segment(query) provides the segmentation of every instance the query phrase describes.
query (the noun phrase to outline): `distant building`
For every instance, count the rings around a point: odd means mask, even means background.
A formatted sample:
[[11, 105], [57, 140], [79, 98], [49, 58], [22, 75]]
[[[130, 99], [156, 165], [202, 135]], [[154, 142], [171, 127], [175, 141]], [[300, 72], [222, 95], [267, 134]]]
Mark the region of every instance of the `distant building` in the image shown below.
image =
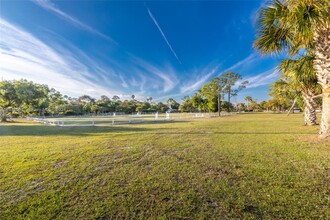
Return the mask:
[[292, 112], [293, 110], [293, 113], [297, 113], [301, 112], [301, 109], [299, 108], [293, 108]]

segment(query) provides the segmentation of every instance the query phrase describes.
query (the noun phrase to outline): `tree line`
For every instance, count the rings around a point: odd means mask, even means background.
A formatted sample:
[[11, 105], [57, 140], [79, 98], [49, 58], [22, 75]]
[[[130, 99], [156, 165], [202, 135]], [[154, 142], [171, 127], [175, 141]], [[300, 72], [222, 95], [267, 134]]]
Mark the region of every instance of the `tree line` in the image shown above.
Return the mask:
[[139, 101], [135, 99], [135, 95], [132, 95], [130, 100], [120, 100], [119, 96], [115, 95], [111, 98], [104, 95], [97, 99], [87, 95], [83, 95], [77, 98], [70, 97], [62, 94], [54, 89], [42, 84], [35, 83], [31, 81], [23, 80], [17, 80], [9, 81], [5, 80], [0, 82], [0, 109], [1, 121], [6, 121], [8, 116], [12, 117], [35, 116], [64, 115], [103, 114], [101, 113], [120, 112], [130, 114], [136, 112], [163, 112], [167, 111], [171, 108], [173, 110], [178, 110], [180, 104], [170, 97], [166, 103], [159, 102], [154, 104], [152, 101], [152, 97], [148, 97], [145, 101]]
[[[205, 84], [200, 90], [190, 98], [186, 95], [182, 100], [181, 106], [174, 98], [169, 98], [166, 103], [160, 102], [152, 102], [152, 97], [148, 97], [145, 101], [139, 101], [135, 99], [135, 95], [132, 95], [130, 100], [121, 100], [119, 96], [115, 95], [111, 98], [104, 95], [97, 99], [87, 95], [83, 95], [77, 98], [73, 98], [62, 94], [58, 91], [45, 85], [26, 80], [0, 81], [0, 109], [1, 121], [6, 121], [8, 116], [13, 117], [19, 117], [36, 115], [40, 116], [59, 115], [64, 115], [103, 114], [113, 112], [121, 112], [127, 114], [131, 114], [137, 112], [146, 112], [144, 113], [158, 112], [162, 113], [168, 111], [195, 112], [220, 112], [222, 108], [229, 111], [234, 110], [234, 106], [230, 103], [230, 98], [236, 95], [241, 89], [245, 88], [246, 81], [242, 82], [238, 87], [233, 88], [236, 82], [241, 79], [241, 75], [230, 72], [211, 80], [210, 82]], [[228, 101], [222, 100], [227, 93]]]
[[[103, 95], [98, 99], [85, 95], [75, 98], [64, 95], [54, 89], [44, 85], [25, 80], [0, 81], [0, 115], [2, 121], [6, 121], [8, 117], [39, 116], [63, 116], [91, 114], [95, 115], [119, 112], [126, 114], [131, 114], [139, 112], [150, 113], [158, 112], [163, 113], [167, 111], [182, 112], [216, 112], [220, 115], [220, 111], [257, 112], [267, 111], [278, 112], [291, 111], [293, 107], [298, 107], [305, 110], [305, 121], [307, 125], [314, 125], [316, 118], [315, 107], [321, 107], [320, 99], [315, 100], [310, 97], [321, 92], [314, 79], [309, 79], [313, 84], [302, 81], [289, 79], [294, 72], [292, 67], [288, 68], [288, 64], [292, 65], [291, 61], [285, 60], [280, 67], [282, 72], [281, 79], [273, 83], [270, 88], [271, 100], [258, 102], [253, 97], [249, 96], [245, 97], [245, 103], [232, 103], [231, 98], [237, 95], [239, 91], [245, 88], [248, 82], [242, 80], [241, 74], [230, 72], [225, 73], [218, 77], [212, 79], [206, 83], [194, 94], [190, 97], [185, 95], [181, 100], [181, 105], [171, 97], [165, 103], [161, 102], [153, 102], [153, 97], [147, 97], [145, 101], [138, 101], [133, 94], [129, 100], [122, 100], [119, 96], [115, 95], [111, 98]], [[306, 100], [313, 101], [312, 105], [306, 104]], [[306, 67], [306, 71], [311, 69]]]

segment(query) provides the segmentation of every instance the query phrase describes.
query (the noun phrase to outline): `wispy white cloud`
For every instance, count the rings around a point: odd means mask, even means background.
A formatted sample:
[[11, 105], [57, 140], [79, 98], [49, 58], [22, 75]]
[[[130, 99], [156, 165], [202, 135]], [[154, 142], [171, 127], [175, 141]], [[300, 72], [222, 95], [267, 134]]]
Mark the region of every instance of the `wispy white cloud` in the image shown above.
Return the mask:
[[[119, 92], [114, 90], [110, 90], [104, 86], [102, 78], [104, 78], [107, 71], [100, 66], [94, 61], [81, 51], [77, 50], [70, 51], [64, 48], [57, 46], [52, 47], [24, 30], [0, 18], [0, 76], [8, 80], [25, 78], [36, 82], [46, 84], [68, 95], [83, 95], [81, 94], [99, 95], [118, 94]], [[100, 73], [101, 78], [99, 80], [94, 72]], [[72, 54], [82, 56], [78, 58]]]
[[157, 21], [151, 12], [149, 8], [147, 8], [150, 18], [151, 18], [161, 34], [169, 48], [173, 54], [180, 64], [182, 64], [176, 53], [167, 39], [164, 33], [159, 25]]
[[229, 67], [224, 70], [223, 69], [219, 75], [226, 72], [231, 71], [232, 71], [245, 65], [249, 65], [255, 61], [258, 57], [259, 56], [255, 53], [250, 54], [248, 57], [247, 57], [242, 60], [241, 60], [237, 62], [233, 65]]
[[[149, 75], [147, 76], [153, 75], [162, 80], [162, 85], [160, 86], [164, 89], [161, 90], [165, 93], [171, 91], [177, 85], [179, 81], [178, 80], [175, 72], [170, 66], [166, 67], [163, 69], [161, 69], [137, 57], [132, 56], [132, 62], [134, 62], [137, 67], [134, 71], [141, 74], [139, 75]], [[154, 83], [157, 84], [159, 83], [158, 80], [155, 80]], [[152, 80], [149, 81], [152, 83]]]
[[173, 76], [174, 75], [169, 72], [169, 74], [165, 73], [161, 71], [156, 71], [158, 72], [153, 72], [157, 75], [164, 81], [164, 86], [163, 91], [166, 92], [170, 91], [171, 90], [176, 86], [177, 82], [176, 83], [176, 78], [172, 78], [171, 75]]
[[247, 88], [255, 88], [260, 86], [267, 85], [273, 82], [279, 78], [279, 73], [277, 69], [275, 68], [271, 68], [273, 69], [268, 70], [257, 75], [244, 78], [244, 80], [245, 80], [249, 81], [249, 85], [248, 83]]
[[34, 3], [41, 7], [54, 13], [61, 18], [65, 20], [75, 26], [89, 32], [97, 35], [103, 38], [111, 41], [117, 44], [111, 37], [106, 35], [86, 24], [80, 21], [76, 18], [64, 12], [57, 7], [56, 6], [56, 5], [49, 0], [30, 0]]
[[[77, 48], [72, 48], [79, 53], [79, 57], [82, 57], [91, 64], [94, 70], [99, 73], [93, 77], [103, 78], [103, 81], [109, 81], [109, 77], [103, 77], [112, 74], [112, 78], [118, 82], [117, 84], [122, 86], [123, 89], [137, 91], [141, 93], [146, 92], [146, 89], [154, 88], [163, 88], [158, 91], [166, 93], [173, 89], [177, 84], [177, 78], [175, 72], [170, 67], [164, 68], [159, 68], [133, 55], [132, 63], [131, 60], [131, 56], [128, 56], [127, 60], [133, 64], [123, 67], [114, 61], [112, 66], [116, 66], [115, 70], [110, 70], [101, 66], [97, 63], [85, 56], [85, 54]], [[62, 11], [50, 0], [30, 0], [39, 6], [55, 14], [75, 26], [89, 32], [100, 36], [112, 41], [111, 37], [107, 36], [82, 22], [76, 18]], [[163, 37], [166, 43], [177, 60], [181, 63], [178, 57], [150, 10], [148, 8], [148, 13]], [[74, 53], [67, 57], [74, 57]], [[131, 74], [124, 74], [129, 71]], [[84, 77], [89, 78], [89, 75]]]
[[[180, 90], [181, 94], [186, 93], [192, 92], [197, 90], [201, 88], [210, 77], [215, 74], [215, 73], [218, 69], [218, 66], [216, 67], [204, 74], [200, 77], [195, 77], [200, 79], [196, 80], [195, 78], [194, 80], [182, 86]], [[207, 71], [202, 71], [205, 72]]]
[[137, 75], [139, 75], [140, 83], [139, 82], [140, 86], [140, 92], [145, 93], [145, 87], [147, 83], [147, 77], [141, 73], [139, 74]]
[[120, 73], [119, 75], [119, 79], [120, 77], [122, 87], [127, 88], [128, 88], [128, 85], [126, 81], [122, 75]]
[[[237, 87], [244, 81], [249, 81], [249, 83], [246, 88], [255, 88], [260, 86], [267, 85], [275, 81], [278, 77], [278, 73], [275, 68], [273, 68], [266, 71], [256, 75], [244, 77], [243, 78], [243, 79], [239, 81], [234, 85]], [[233, 65], [221, 71], [220, 75], [223, 73], [230, 71], [234, 71], [238, 69], [245, 70], [254, 65], [260, 62], [261, 57], [260, 57], [258, 53], [254, 52], [245, 58], [237, 62]]]

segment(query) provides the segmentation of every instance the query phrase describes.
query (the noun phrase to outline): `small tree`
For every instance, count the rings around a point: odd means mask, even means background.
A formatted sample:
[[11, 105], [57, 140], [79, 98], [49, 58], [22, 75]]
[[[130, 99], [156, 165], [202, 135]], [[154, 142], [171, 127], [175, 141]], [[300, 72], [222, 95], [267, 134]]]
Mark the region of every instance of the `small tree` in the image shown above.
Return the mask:
[[173, 99], [174, 98], [169, 98], [167, 101], [168, 106], [170, 109], [174, 109], [178, 110], [178, 109], [180, 105], [180, 104]]
[[179, 110], [182, 112], [191, 112], [195, 111], [195, 109], [189, 96], [184, 96], [182, 99], [182, 103], [179, 107]]
[[190, 101], [193, 107], [197, 109], [201, 112], [205, 112], [207, 109], [207, 104], [208, 102], [206, 98], [202, 95], [201, 90], [198, 91], [198, 92], [193, 95]]
[[221, 108], [221, 103], [223, 96], [225, 85], [225, 80], [222, 78], [216, 77], [218, 78], [214, 78], [209, 82], [211, 83], [206, 83], [202, 88], [201, 90], [204, 97], [205, 96], [206, 97], [208, 102], [207, 101], [208, 109], [211, 111], [218, 111], [218, 116], [220, 116]]
[[112, 98], [113, 101], [116, 102], [120, 100], [120, 97], [116, 95], [115, 94]]
[[1, 81], [0, 84], [0, 108], [4, 109], [3, 110], [3, 114], [1, 120], [2, 122], [6, 122], [7, 120], [7, 116], [8, 108], [16, 106], [15, 105], [16, 100], [17, 102], [17, 96], [12, 82], [8, 81]]
[[[239, 80], [243, 79], [242, 78], [240, 74], [231, 72], [229, 72], [222, 74], [221, 77], [222, 80], [225, 85], [223, 89], [223, 92], [227, 94], [228, 102], [229, 103], [230, 103], [231, 97], [236, 96], [238, 92], [245, 88], [248, 83], [248, 81], [244, 81], [239, 84], [239, 85], [236, 85]], [[230, 104], [227, 105], [228, 113], [230, 110]], [[234, 87], [235, 85], [237, 86], [235, 87]]]
[[21, 110], [22, 109], [23, 110], [25, 114], [34, 114], [39, 113], [39, 115], [44, 114], [44, 110], [48, 107], [49, 103], [49, 93], [50, 91], [48, 87], [49, 86], [37, 84], [30, 81], [25, 80], [21, 80], [19, 81], [15, 81], [14, 84], [15, 89], [18, 100], [18, 104]]

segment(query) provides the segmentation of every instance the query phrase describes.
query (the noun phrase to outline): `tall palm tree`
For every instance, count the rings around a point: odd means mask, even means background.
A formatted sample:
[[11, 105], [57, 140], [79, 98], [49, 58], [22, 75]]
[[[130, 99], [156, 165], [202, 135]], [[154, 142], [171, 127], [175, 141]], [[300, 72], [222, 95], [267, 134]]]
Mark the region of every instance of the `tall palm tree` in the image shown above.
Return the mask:
[[288, 106], [291, 100], [296, 100], [299, 95], [295, 88], [292, 88], [292, 85], [290, 85], [289, 81], [288, 81], [284, 79], [280, 79], [276, 81], [270, 86], [270, 96], [276, 98], [278, 106], [276, 107], [278, 107], [277, 111], [284, 111]]
[[322, 107], [322, 114], [320, 130], [320, 136], [325, 138], [330, 136], [330, 46], [330, 4], [330, 0], [272, 0], [268, 6], [262, 8], [258, 16], [257, 38], [254, 44], [256, 48], [260, 50], [264, 54], [276, 54], [285, 50], [291, 56], [297, 56], [302, 49], [315, 55], [313, 66], [315, 70], [318, 81], [322, 88], [322, 96], [323, 100]]
[[313, 66], [314, 56], [304, 56], [297, 60], [287, 59], [282, 61], [279, 67], [282, 72], [282, 77], [288, 80], [290, 87], [295, 89], [298, 93], [296, 94], [301, 94], [304, 102], [305, 124], [308, 125], [316, 125], [316, 121], [315, 102], [313, 98], [315, 95], [321, 93], [321, 89], [319, 84], [317, 82], [317, 78]]
[[246, 102], [247, 100], [247, 108], [249, 112], [250, 110], [250, 105], [253, 101], [252, 97], [250, 96], [246, 96], [245, 99]]

